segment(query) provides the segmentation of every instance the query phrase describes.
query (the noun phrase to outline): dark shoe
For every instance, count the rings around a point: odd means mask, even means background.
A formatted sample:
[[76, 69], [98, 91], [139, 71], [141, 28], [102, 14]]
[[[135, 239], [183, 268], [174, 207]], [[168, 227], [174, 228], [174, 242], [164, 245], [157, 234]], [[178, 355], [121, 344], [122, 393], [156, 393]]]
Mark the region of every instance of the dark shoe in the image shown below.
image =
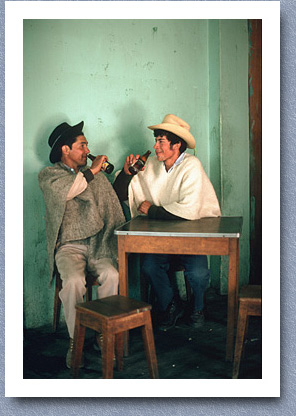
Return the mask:
[[[72, 358], [74, 346], [74, 340], [71, 338], [70, 337], [68, 352], [67, 350], [66, 361], [66, 365], [68, 369], [72, 368]], [[79, 367], [80, 368], [82, 368], [84, 365], [84, 357], [82, 352], [82, 356], [81, 361]]]
[[159, 330], [164, 331], [166, 331], [175, 326], [177, 320], [183, 316], [183, 309], [174, 301], [172, 301], [168, 307], [167, 309], [164, 317], [160, 323], [159, 328]]
[[195, 311], [190, 317], [189, 326], [196, 329], [199, 328], [201, 328], [204, 324], [205, 320], [204, 315], [202, 311]]

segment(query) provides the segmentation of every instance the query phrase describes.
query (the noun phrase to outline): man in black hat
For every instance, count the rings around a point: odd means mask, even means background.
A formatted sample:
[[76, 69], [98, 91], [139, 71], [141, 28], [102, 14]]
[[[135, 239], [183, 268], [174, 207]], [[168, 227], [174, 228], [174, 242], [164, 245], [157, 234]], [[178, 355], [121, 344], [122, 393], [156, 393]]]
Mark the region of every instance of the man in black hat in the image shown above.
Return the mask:
[[99, 284], [97, 291], [98, 298], [104, 298], [118, 293], [117, 248], [117, 243], [114, 233], [114, 229], [125, 221], [120, 204], [111, 184], [101, 171], [102, 165], [108, 159], [106, 155], [99, 155], [87, 168], [88, 143], [82, 131], [84, 121], [72, 126], [65, 122], [56, 127], [50, 136], [48, 142], [51, 149], [49, 158], [53, 166], [44, 168], [39, 175], [39, 184], [44, 196], [46, 208], [46, 221], [47, 245], [49, 260], [50, 283], [52, 282], [55, 265], [59, 271], [63, 284], [59, 295], [63, 303], [64, 313], [70, 339], [70, 344], [66, 360], [67, 367], [71, 368], [71, 359], [73, 348], [73, 339], [75, 323], [75, 305], [83, 300], [86, 289], [85, 275], [87, 270], [97, 277]]

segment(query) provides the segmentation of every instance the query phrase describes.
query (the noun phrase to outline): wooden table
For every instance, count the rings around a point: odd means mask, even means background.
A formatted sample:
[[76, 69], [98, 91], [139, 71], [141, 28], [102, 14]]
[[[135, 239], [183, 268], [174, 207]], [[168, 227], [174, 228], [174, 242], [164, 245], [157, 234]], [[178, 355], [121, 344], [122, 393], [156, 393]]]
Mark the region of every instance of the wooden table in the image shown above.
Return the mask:
[[149, 219], [145, 216], [138, 216], [115, 230], [115, 233], [118, 237], [119, 273], [119, 295], [128, 296], [128, 253], [154, 253], [173, 254], [208, 255], [229, 255], [228, 290], [227, 332], [226, 355], [226, 360], [232, 361], [233, 357], [234, 331], [236, 320], [238, 301], [239, 275], [239, 238], [241, 234], [242, 226], [242, 217], [229, 217], [207, 218], [191, 221], [182, 220], [166, 221]]

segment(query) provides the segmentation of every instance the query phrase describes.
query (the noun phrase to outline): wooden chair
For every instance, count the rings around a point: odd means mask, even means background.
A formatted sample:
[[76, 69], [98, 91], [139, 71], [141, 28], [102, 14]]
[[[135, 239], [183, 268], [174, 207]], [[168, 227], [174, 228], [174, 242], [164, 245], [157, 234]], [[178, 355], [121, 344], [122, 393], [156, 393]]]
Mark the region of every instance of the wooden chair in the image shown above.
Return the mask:
[[239, 296], [239, 302], [238, 317], [235, 347], [232, 378], [237, 379], [239, 374], [239, 369], [243, 347], [244, 341], [247, 333], [248, 325], [248, 320], [249, 316], [262, 316], [262, 285], [248, 285], [242, 287]]
[[150, 376], [152, 378], [158, 378], [158, 370], [152, 326], [150, 311], [152, 305], [119, 295], [115, 295], [109, 297], [97, 300], [76, 304], [76, 314], [74, 338], [74, 348], [72, 358], [72, 370], [74, 379], [78, 376], [80, 363], [83, 349], [85, 333], [86, 327], [101, 333], [103, 337], [102, 358], [102, 368], [103, 378], [109, 379], [113, 378], [113, 368], [114, 352], [116, 351], [117, 366], [118, 370], [122, 370], [123, 366], [123, 333], [134, 328], [141, 327]]
[[[56, 267], [55, 269], [55, 273], [56, 283], [55, 288], [54, 303], [53, 324], [53, 331], [56, 332], [59, 324], [60, 319], [61, 305], [61, 301], [59, 295], [59, 293], [62, 288], [62, 281], [60, 277], [60, 275]], [[87, 273], [86, 278], [86, 286], [87, 290], [85, 295], [86, 301], [92, 300], [92, 287], [98, 285], [98, 283], [95, 277], [89, 273]]]

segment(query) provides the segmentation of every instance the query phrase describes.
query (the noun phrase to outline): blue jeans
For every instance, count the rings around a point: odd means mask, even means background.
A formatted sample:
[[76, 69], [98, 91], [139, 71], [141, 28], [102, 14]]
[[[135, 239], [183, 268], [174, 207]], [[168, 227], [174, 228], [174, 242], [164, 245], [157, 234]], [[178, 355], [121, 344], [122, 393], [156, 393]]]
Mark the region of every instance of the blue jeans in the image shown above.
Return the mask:
[[[161, 311], [165, 311], [175, 295], [169, 277], [168, 273], [173, 255], [165, 254], [144, 254], [143, 256], [142, 271], [143, 275], [151, 284], [156, 294], [158, 307]], [[207, 256], [203, 255], [178, 255], [178, 261], [184, 268], [184, 273], [193, 291], [194, 297], [194, 310], [202, 310], [204, 306], [203, 301], [204, 293], [209, 283], [209, 273], [207, 260]]]

